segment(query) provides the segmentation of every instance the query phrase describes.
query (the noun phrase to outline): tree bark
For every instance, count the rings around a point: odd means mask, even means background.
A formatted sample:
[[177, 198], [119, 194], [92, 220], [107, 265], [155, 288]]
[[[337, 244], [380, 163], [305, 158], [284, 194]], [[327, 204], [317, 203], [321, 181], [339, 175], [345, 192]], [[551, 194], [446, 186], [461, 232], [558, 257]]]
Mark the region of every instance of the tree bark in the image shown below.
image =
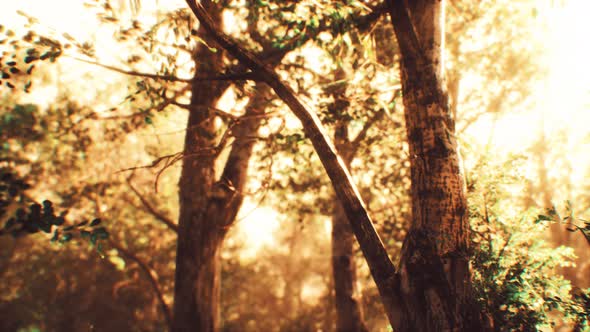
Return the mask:
[[399, 291], [403, 299], [403, 319], [397, 323], [396, 331], [480, 331], [484, 329], [472, 292], [469, 264], [469, 224], [465, 188], [455, 136], [455, 127], [449, 110], [447, 94], [443, 86], [443, 66], [442, 51], [444, 31], [444, 3], [439, 0], [389, 0], [391, 8], [390, 14], [402, 56], [401, 72], [411, 172], [411, 189], [413, 222], [404, 243], [399, 270]]
[[[220, 226], [216, 219], [208, 218], [212, 210], [216, 210], [214, 203], [220, 204], [213, 192], [216, 188], [222, 192], [224, 188], [215, 182], [216, 136], [214, 121], [214, 115], [210, 110], [215, 107], [227, 85], [222, 82], [199, 82], [196, 78], [191, 87], [191, 98], [186, 133], [181, 175], [179, 183], [179, 199], [180, 207], [177, 248], [172, 332], [197, 331], [214, 331], [218, 325], [219, 271], [219, 250], [225, 234], [225, 228]], [[194, 77], [215, 73], [221, 71], [223, 58], [221, 52], [213, 53], [201, 45], [195, 53], [194, 60], [197, 65]], [[204, 5], [217, 20], [221, 20], [221, 12], [215, 3], [204, 1]], [[198, 33], [206, 42], [210, 42], [201, 27]]]

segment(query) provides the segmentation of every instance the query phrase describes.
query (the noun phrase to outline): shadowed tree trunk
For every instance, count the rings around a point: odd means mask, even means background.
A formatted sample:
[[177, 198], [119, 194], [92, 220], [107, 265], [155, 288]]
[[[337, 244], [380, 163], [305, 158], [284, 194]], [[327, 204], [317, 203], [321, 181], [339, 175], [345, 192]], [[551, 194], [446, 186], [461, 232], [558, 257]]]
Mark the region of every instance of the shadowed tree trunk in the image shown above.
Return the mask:
[[[268, 87], [260, 87], [257, 94], [249, 103], [246, 113], [232, 129], [232, 133], [236, 138], [222, 174], [218, 180], [214, 178], [214, 158], [201, 154], [204, 145], [191, 145], [207, 139], [206, 131], [196, 123], [189, 120], [189, 129], [187, 135], [192, 132], [193, 137], [187, 137], [185, 152], [194, 153], [185, 157], [180, 183], [181, 207], [177, 256], [177, 265], [175, 293], [174, 331], [215, 331], [218, 327], [220, 264], [219, 251], [227, 232], [235, 220], [243, 199], [243, 191], [245, 186], [249, 161], [255, 141], [252, 137], [256, 135], [262, 119], [259, 115], [263, 112], [268, 92]], [[222, 93], [216, 94], [207, 89], [203, 89], [196, 93], [202, 98], [192, 98], [197, 102], [209, 102], [213, 107]], [[203, 92], [210, 92], [209, 96], [204, 96]]]
[[357, 275], [353, 249], [354, 239], [354, 234], [351, 229], [343, 209], [340, 203], [336, 203], [334, 209], [332, 220], [332, 262], [335, 296], [336, 320], [336, 332], [362, 332], [367, 331], [364, 321], [360, 293], [357, 286]]
[[[214, 123], [214, 110], [220, 97], [228, 86], [228, 82], [199, 82], [195, 80], [192, 85], [181, 177], [179, 184], [180, 209], [175, 281], [173, 331], [215, 331], [218, 325], [220, 268], [219, 250], [229, 227], [233, 222], [243, 199], [242, 192], [245, 182], [248, 162], [254, 142], [250, 140], [241, 139], [234, 144], [220, 180], [215, 178], [215, 162], [222, 147], [218, 147], [218, 137]], [[194, 60], [197, 65], [195, 77], [218, 73], [222, 67], [222, 52], [213, 53], [201, 45], [195, 53]], [[250, 136], [256, 133], [261, 119], [254, 117], [239, 123], [233, 129], [233, 135], [238, 136]], [[217, 4], [207, 1], [203, 1], [216, 20], [221, 21], [221, 11]], [[251, 115], [260, 109], [253, 101], [246, 112]], [[200, 28], [199, 34], [207, 43], [211, 42]], [[263, 92], [259, 98], [263, 98]]]
[[[213, 113], [211, 109], [215, 108], [222, 93], [220, 83], [194, 81], [192, 85], [181, 175], [179, 183], [179, 199], [180, 207], [176, 261], [173, 321], [173, 331], [213, 331], [217, 324], [219, 287], [218, 268], [218, 250], [226, 229], [215, 224], [213, 220], [207, 218], [211, 196], [214, 185], [223, 192], [224, 188], [215, 182], [215, 140], [216, 136]], [[201, 44], [193, 58], [197, 66], [194, 77], [219, 72], [222, 64], [221, 52], [213, 53]], [[204, 2], [212, 16], [220, 20], [220, 11], [211, 2]], [[203, 32], [199, 30], [199, 36], [209, 42]]]

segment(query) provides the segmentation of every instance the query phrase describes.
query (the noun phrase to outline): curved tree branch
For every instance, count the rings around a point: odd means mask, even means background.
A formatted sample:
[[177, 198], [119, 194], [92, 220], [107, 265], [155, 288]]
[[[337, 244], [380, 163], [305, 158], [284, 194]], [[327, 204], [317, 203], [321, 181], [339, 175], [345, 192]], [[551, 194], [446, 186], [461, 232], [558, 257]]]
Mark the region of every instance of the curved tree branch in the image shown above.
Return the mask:
[[171, 219], [163, 213], [159, 211], [154, 207], [151, 204], [139, 191], [138, 189], [134, 187], [131, 180], [134, 174], [133, 172], [129, 177], [127, 177], [126, 181], [129, 187], [140, 200], [143, 205], [148, 212], [158, 220], [165, 224], [168, 228], [172, 230], [176, 233], [178, 233], [178, 226], [174, 223], [172, 219]]

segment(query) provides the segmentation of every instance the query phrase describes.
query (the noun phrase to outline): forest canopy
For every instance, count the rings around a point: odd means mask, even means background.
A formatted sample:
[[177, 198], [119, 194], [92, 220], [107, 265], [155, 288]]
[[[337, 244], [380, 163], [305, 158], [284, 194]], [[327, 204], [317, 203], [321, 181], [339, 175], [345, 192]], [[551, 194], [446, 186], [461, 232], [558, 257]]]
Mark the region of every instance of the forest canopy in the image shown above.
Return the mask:
[[237, 0], [198, 1], [60, 0], [59, 5], [39, 1], [5, 4], [0, 17], [0, 325], [2, 331], [514, 331], [590, 331], [590, 255], [589, 134], [584, 116], [590, 109], [590, 83], [583, 32], [590, 28], [583, 15], [590, 7], [582, 0], [546, 1], [323, 0], [281, 1]]

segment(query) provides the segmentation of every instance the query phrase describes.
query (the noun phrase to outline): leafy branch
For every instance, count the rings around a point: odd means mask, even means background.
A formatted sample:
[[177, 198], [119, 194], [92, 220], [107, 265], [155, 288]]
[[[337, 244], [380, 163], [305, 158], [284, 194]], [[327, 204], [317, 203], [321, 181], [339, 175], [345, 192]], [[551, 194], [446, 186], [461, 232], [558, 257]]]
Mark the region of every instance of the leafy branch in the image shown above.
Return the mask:
[[[555, 206], [546, 210], [546, 214], [541, 214], [536, 217], [535, 223], [539, 223], [548, 222], [560, 224], [565, 225], [567, 230], [571, 232], [581, 232], [590, 246], [590, 221], [580, 218], [576, 217], [573, 211], [572, 205], [570, 201], [566, 201], [566, 211], [567, 215], [563, 217], [559, 214]], [[584, 224], [582, 226], [580, 222]]]

